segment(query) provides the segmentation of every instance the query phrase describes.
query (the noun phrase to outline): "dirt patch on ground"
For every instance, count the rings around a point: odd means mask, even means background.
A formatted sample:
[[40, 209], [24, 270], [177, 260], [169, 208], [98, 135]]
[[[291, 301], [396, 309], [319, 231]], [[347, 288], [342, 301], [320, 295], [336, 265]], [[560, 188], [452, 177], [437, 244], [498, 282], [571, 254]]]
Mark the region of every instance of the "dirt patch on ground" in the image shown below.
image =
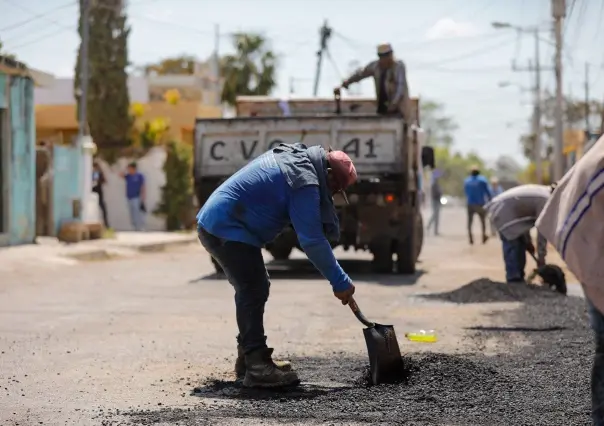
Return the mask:
[[516, 302], [528, 300], [548, 298], [563, 298], [564, 296], [551, 290], [545, 286], [520, 283], [505, 283], [493, 281], [487, 278], [482, 278], [473, 281], [459, 288], [452, 291], [442, 293], [423, 295], [422, 297], [429, 299], [438, 300], [461, 304], [470, 303]]

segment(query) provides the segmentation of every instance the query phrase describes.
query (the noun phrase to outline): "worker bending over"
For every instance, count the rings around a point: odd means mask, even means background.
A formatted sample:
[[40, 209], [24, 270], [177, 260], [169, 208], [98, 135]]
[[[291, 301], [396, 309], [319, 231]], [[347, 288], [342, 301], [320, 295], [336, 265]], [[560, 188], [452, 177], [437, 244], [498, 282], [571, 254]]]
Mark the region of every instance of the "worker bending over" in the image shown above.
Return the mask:
[[235, 366], [236, 373], [246, 387], [277, 387], [297, 384], [300, 380], [288, 362], [273, 362], [272, 357], [273, 350], [267, 347], [263, 321], [265, 305], [269, 296], [270, 282], [261, 251], [263, 246], [274, 239], [287, 225], [292, 224], [297, 234], [300, 245], [312, 263], [331, 284], [335, 296], [346, 305], [354, 292], [352, 281], [335, 259], [330, 243], [339, 239], [340, 228], [332, 197], [337, 192], [341, 192], [357, 180], [356, 170], [349, 156], [341, 151], [326, 151], [320, 146], [307, 147], [302, 144], [282, 144], [247, 164], [216, 189], [202, 207], [197, 216], [199, 239], [208, 252], [223, 269], [226, 276], [235, 289], [235, 300], [238, 329], [238, 356]]
[[[535, 256], [535, 249], [529, 232], [535, 225], [536, 220], [550, 197], [551, 191], [551, 186], [528, 184], [512, 188], [496, 196], [484, 207], [489, 215], [493, 226], [499, 233], [502, 242], [503, 256], [505, 265], [507, 282], [520, 282], [525, 281], [526, 251]], [[538, 233], [537, 240], [537, 251], [538, 267], [544, 266], [547, 246], [545, 238]]]

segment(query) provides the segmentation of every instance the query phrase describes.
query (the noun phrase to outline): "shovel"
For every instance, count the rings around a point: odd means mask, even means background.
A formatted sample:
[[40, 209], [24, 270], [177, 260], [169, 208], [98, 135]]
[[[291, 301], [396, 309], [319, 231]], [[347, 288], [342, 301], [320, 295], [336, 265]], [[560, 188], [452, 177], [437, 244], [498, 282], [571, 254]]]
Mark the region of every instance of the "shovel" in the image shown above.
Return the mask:
[[363, 314], [359, 308], [355, 300], [351, 297], [349, 300], [348, 305], [358, 320], [367, 327], [363, 331], [368, 351], [370, 366], [371, 380], [374, 385], [385, 383], [392, 383], [400, 381], [403, 371], [403, 363], [398, 343], [393, 326], [379, 324], [369, 321]]

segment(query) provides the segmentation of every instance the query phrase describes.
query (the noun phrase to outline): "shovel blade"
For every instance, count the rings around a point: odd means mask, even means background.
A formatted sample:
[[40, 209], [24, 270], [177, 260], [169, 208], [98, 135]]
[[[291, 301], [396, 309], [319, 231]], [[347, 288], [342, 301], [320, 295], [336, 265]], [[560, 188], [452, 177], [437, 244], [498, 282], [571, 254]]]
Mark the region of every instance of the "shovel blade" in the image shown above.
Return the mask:
[[393, 326], [387, 325], [375, 324], [375, 326], [363, 330], [364, 335], [369, 355], [371, 378], [374, 385], [385, 383], [393, 383], [401, 380], [403, 372], [403, 363], [398, 343]]

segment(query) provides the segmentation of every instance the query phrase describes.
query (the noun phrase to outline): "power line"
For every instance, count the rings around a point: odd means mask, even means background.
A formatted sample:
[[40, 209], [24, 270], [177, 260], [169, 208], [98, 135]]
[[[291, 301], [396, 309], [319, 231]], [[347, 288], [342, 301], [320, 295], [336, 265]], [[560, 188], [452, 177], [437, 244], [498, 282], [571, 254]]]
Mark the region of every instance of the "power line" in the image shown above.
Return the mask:
[[[34, 13], [34, 16], [30, 18], [20, 22], [10, 25], [6, 27], [0, 28], [0, 32], [2, 32], [18, 28], [39, 19], [48, 19], [47, 15], [54, 13], [60, 10], [68, 8], [76, 5], [76, 2], [70, 1], [70, 2], [62, 5], [55, 8], [42, 13], [37, 13], [31, 12], [29, 13]], [[7, 0], [3, 0], [3, 1], [21, 9], [24, 10], [23, 7]]]
[[[26, 42], [15, 46], [11, 47], [11, 52], [15, 49], [20, 48], [31, 45], [49, 38], [66, 31], [66, 28], [59, 28], [59, 29], [53, 32], [44, 35]], [[73, 29], [75, 32], [75, 27]]]
[[488, 46], [484, 46], [478, 49], [468, 52], [464, 54], [452, 57], [446, 58], [437, 62], [420, 64], [420, 66], [437, 66], [446, 63], [453, 62], [464, 59], [470, 57], [478, 56], [486, 52], [492, 51], [497, 48], [510, 44], [509, 35], [502, 43], [501, 41], [496, 44], [492, 44]]

